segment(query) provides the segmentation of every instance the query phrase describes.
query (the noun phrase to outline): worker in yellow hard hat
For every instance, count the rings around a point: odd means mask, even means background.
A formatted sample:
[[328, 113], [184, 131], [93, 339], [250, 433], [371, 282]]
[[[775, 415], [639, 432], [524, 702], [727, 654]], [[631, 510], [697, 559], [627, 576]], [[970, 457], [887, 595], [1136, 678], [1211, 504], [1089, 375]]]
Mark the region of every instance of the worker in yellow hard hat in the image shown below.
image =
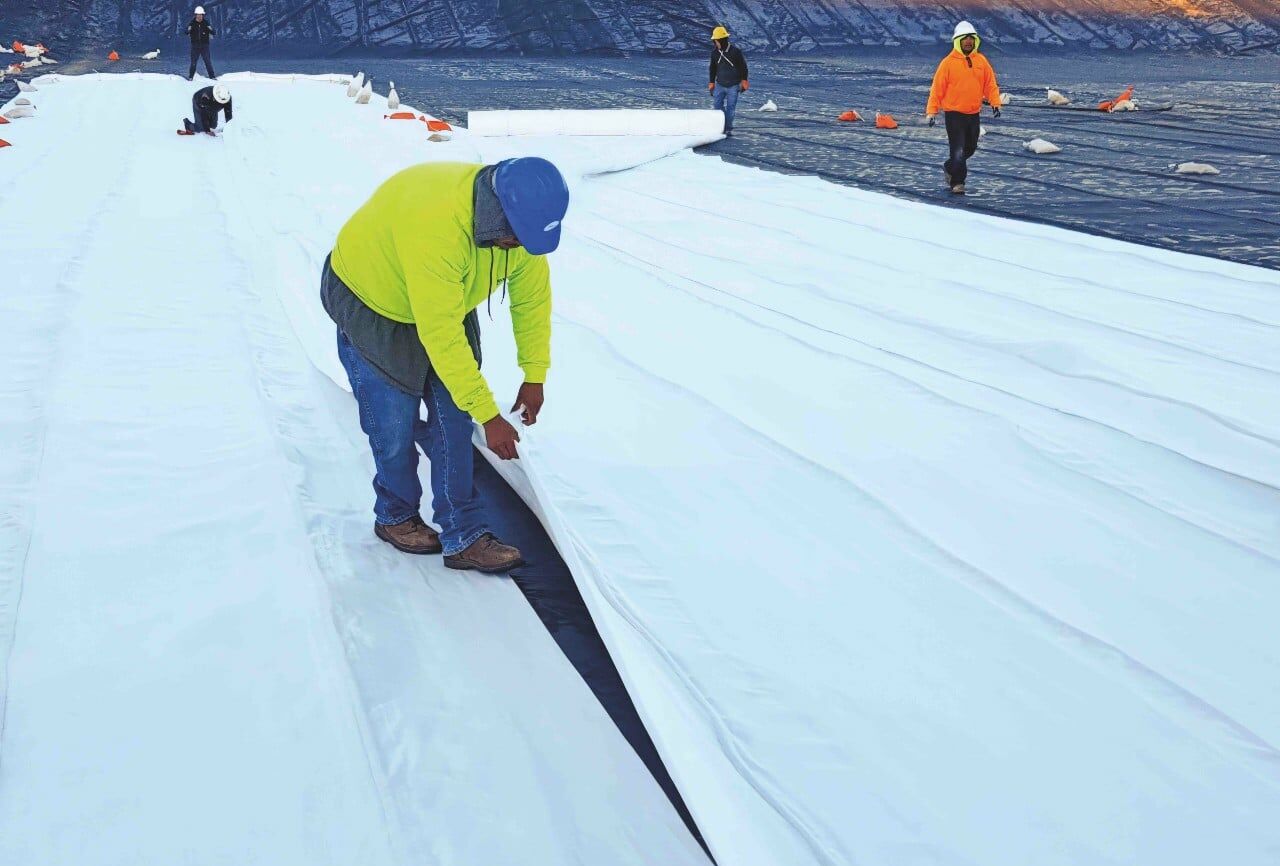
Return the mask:
[[740, 93], [749, 89], [747, 62], [741, 50], [736, 46], [730, 44], [729, 33], [723, 25], [714, 28], [712, 33], [713, 49], [710, 66], [708, 90], [712, 92], [714, 109], [724, 112], [725, 117], [724, 132], [726, 136], [731, 136], [736, 106]]

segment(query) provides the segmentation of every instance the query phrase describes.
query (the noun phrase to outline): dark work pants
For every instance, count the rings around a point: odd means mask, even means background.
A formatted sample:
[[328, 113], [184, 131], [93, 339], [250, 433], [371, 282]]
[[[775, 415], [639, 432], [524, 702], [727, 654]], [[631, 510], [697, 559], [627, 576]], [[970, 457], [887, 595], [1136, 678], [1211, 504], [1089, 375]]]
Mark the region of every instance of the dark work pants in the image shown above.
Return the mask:
[[216, 111], [211, 114], [204, 113], [201, 109], [197, 96], [193, 96], [192, 100], [193, 104], [192, 121], [183, 121], [187, 131], [204, 132], [215, 129], [218, 123], [218, 112]]
[[189, 80], [194, 78], [197, 67], [198, 60], [203, 59], [204, 64], [208, 77], [212, 79], [216, 79], [216, 74], [213, 69], [210, 56], [210, 45], [207, 43], [202, 44], [192, 43], [190, 50], [190, 67], [188, 77]]
[[949, 111], [945, 113], [945, 123], [949, 145], [949, 158], [944, 165], [944, 169], [951, 177], [952, 184], [964, 184], [967, 176], [967, 161], [977, 150], [980, 133], [980, 115]]

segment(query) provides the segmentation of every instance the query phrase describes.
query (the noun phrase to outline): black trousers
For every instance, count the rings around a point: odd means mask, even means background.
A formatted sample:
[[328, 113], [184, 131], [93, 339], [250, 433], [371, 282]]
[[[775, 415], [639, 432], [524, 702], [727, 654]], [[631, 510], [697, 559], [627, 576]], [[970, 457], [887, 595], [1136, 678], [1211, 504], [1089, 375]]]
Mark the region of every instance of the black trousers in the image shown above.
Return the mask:
[[963, 184], [967, 177], [967, 161], [977, 150], [980, 133], [980, 115], [949, 111], [945, 113], [945, 123], [949, 145], [949, 158], [944, 165], [944, 170], [950, 175], [953, 184]]
[[213, 69], [210, 56], [210, 45], [207, 43], [202, 44], [192, 43], [190, 50], [190, 67], [188, 75], [189, 80], [194, 77], [197, 67], [198, 60], [203, 59], [204, 64], [208, 77], [212, 79], [216, 79], [216, 74]]
[[205, 132], [216, 128], [218, 121], [218, 110], [211, 113], [203, 111], [199, 102], [198, 95], [192, 95], [192, 121], [184, 120], [184, 125], [187, 131], [198, 132]]

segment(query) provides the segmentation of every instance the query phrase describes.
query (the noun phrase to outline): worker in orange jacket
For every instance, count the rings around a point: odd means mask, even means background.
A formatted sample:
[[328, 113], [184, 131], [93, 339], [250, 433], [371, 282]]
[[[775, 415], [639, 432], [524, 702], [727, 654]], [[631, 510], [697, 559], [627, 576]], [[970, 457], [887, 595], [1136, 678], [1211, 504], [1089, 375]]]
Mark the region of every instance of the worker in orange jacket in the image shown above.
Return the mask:
[[973, 26], [966, 20], [956, 26], [953, 37], [953, 50], [940, 64], [935, 74], [926, 110], [929, 125], [934, 127], [938, 110], [944, 111], [950, 154], [944, 166], [945, 181], [953, 194], [964, 195], [967, 175], [967, 160], [976, 152], [980, 134], [980, 113], [984, 97], [992, 107], [994, 117], [1001, 115], [1001, 97], [995, 73], [988, 60], [978, 50], [981, 40]]

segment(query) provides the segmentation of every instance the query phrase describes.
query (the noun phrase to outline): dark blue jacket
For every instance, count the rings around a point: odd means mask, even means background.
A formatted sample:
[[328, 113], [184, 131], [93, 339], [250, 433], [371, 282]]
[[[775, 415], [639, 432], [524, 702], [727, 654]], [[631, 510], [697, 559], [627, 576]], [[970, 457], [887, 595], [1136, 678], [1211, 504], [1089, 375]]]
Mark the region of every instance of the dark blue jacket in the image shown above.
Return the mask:
[[747, 63], [742, 52], [736, 45], [730, 44], [728, 48], [722, 51], [718, 45], [714, 46], [710, 62], [710, 83], [718, 84], [723, 87], [731, 87], [740, 84], [742, 80], [749, 78]]
[[213, 129], [217, 126], [219, 110], [225, 112], [225, 119], [228, 124], [232, 119], [233, 113], [232, 106], [233, 100], [229, 100], [225, 105], [218, 103], [213, 96], [213, 86], [209, 86], [197, 91], [193, 96], [193, 119], [197, 132], [202, 132]]
[[210, 37], [214, 35], [216, 31], [211, 25], [207, 16], [202, 22], [194, 18], [191, 20], [186, 29], [186, 33], [190, 38], [193, 45], [204, 45], [210, 43]]

